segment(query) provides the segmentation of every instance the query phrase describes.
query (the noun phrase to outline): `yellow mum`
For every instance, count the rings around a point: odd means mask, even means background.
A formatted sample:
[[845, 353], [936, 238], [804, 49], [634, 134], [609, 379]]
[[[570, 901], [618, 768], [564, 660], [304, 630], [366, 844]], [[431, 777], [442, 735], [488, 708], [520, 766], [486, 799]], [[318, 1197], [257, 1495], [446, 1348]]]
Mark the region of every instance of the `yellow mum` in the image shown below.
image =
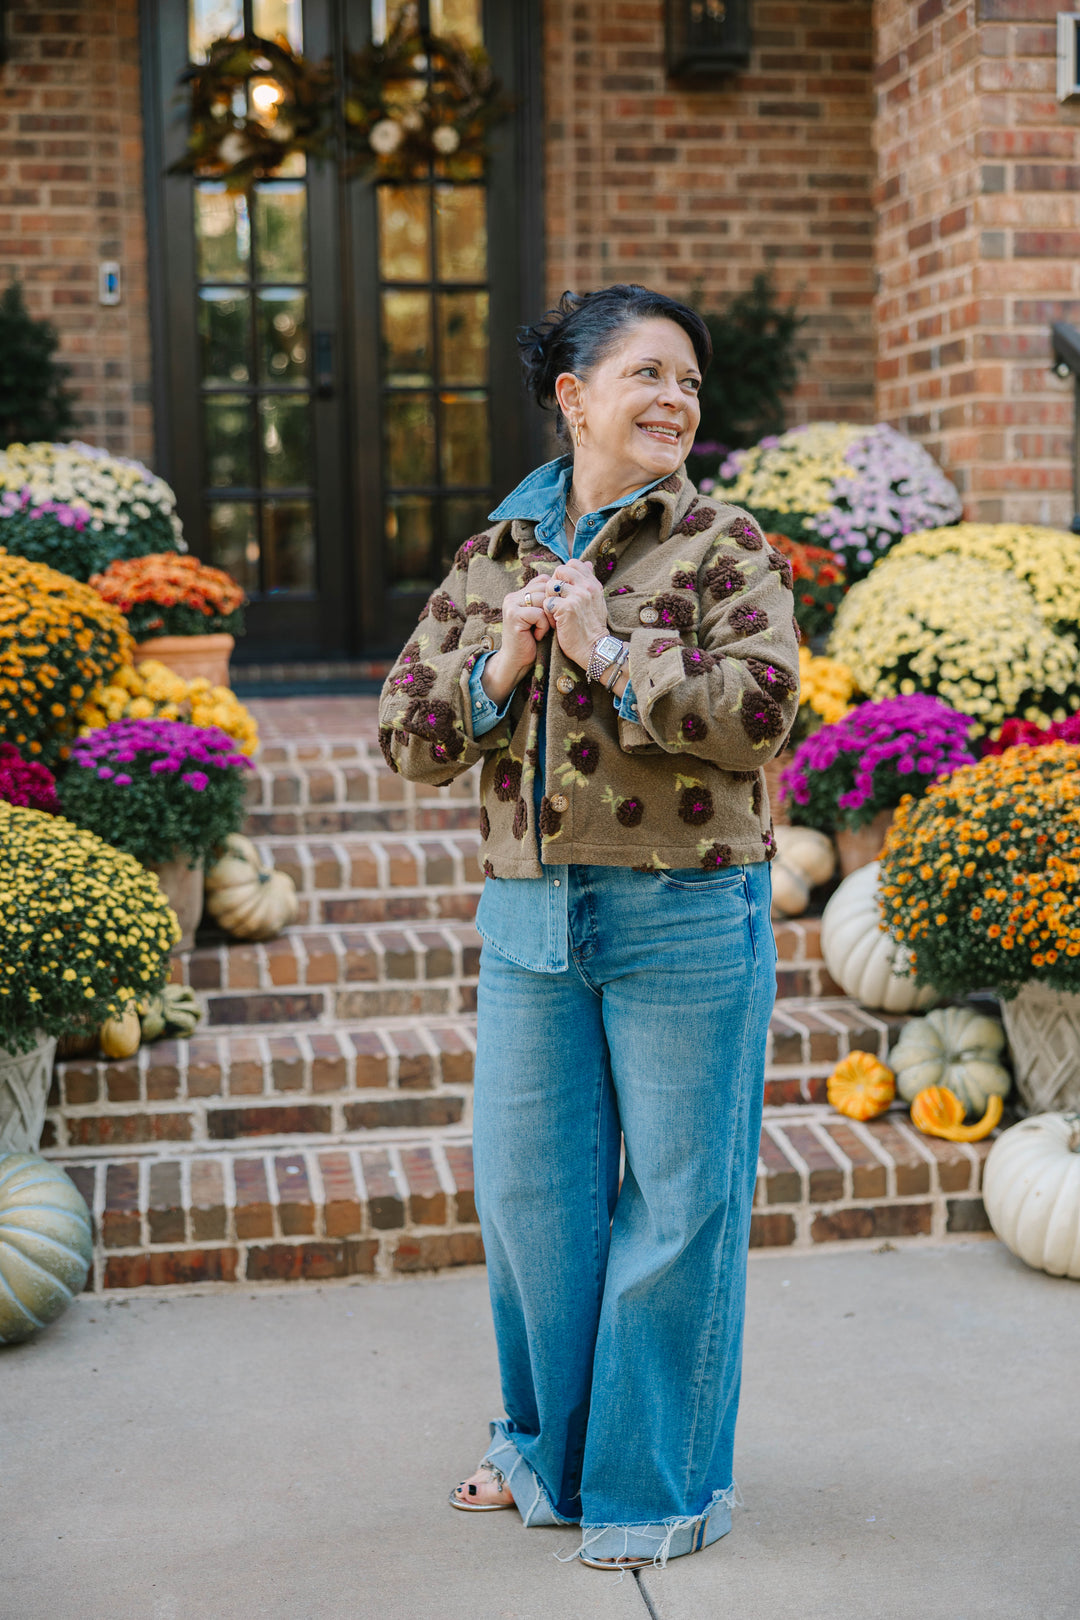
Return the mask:
[[258, 729], [250, 712], [227, 687], [212, 687], [203, 677], [188, 682], [159, 662], [150, 660], [137, 667], [125, 666], [110, 686], [96, 689], [78, 715], [82, 734], [120, 718], [162, 718], [184, 720], [199, 726], [217, 726], [234, 739], [240, 752], [251, 757], [258, 749]]
[[1034, 525], [971, 522], [911, 533], [895, 546], [886, 560], [891, 563], [904, 558], [952, 555], [977, 559], [1003, 572], [1013, 574], [1028, 587], [1046, 618], [1058, 625], [1080, 625], [1080, 536], [1058, 529]]

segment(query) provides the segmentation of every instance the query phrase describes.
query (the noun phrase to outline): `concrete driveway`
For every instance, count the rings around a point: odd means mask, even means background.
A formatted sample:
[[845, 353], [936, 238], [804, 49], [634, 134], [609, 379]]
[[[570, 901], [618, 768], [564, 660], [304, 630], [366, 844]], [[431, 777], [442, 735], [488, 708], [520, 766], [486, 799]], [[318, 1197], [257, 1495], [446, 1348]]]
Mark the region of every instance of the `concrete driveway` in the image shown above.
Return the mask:
[[1080, 1286], [1030, 1272], [993, 1241], [938, 1247], [753, 1257], [737, 1472], [744, 1499], [731, 1535], [710, 1549], [643, 1576], [618, 1577], [555, 1561], [577, 1544], [573, 1531], [523, 1530], [516, 1514], [459, 1515], [444, 1504], [448, 1489], [479, 1457], [499, 1397], [483, 1273], [331, 1287], [83, 1300], [35, 1342], [0, 1352], [0, 1616], [5, 1620], [650, 1620], [1076, 1620], [1080, 1606]]

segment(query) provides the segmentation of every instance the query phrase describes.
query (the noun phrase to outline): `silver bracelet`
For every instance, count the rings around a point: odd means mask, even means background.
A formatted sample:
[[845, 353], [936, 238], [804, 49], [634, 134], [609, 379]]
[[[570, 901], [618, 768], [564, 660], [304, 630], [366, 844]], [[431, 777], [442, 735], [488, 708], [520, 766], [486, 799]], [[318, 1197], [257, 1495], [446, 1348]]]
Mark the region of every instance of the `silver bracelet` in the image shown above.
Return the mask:
[[628, 661], [630, 649], [629, 644], [623, 643], [621, 651], [614, 660], [610, 670], [602, 680], [602, 683], [608, 691], [612, 691], [620, 673]]

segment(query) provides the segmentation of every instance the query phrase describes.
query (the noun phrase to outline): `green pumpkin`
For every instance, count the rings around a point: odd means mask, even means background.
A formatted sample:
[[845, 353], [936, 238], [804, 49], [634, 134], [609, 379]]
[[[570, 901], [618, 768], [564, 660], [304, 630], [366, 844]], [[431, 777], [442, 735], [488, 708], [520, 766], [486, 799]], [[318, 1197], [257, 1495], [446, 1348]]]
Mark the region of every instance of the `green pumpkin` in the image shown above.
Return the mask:
[[85, 1284], [92, 1258], [91, 1218], [81, 1195], [64, 1171], [35, 1154], [15, 1153], [0, 1157], [0, 1345], [22, 1341], [61, 1314]]
[[895, 1072], [898, 1094], [910, 1104], [922, 1089], [941, 1085], [959, 1097], [967, 1115], [983, 1116], [990, 1096], [1006, 1097], [1012, 1079], [1000, 1060], [1005, 1038], [1001, 1023], [969, 1007], [954, 1007], [935, 1010], [905, 1025], [888, 1061]]
[[183, 1037], [191, 1036], [198, 1024], [202, 1015], [195, 993], [189, 986], [169, 983], [160, 992], [150, 998], [140, 1019], [143, 1042], [152, 1042], [166, 1033]]

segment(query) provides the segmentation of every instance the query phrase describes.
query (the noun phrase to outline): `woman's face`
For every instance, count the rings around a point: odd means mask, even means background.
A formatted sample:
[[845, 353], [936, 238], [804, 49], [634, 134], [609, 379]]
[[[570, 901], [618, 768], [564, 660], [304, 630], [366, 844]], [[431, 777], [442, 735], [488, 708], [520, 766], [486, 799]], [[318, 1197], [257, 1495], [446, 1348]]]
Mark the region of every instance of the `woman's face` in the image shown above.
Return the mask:
[[565, 372], [557, 379], [556, 394], [572, 431], [579, 418], [582, 424], [582, 443], [575, 453], [575, 468], [600, 472], [632, 489], [677, 470], [691, 449], [700, 419], [699, 391], [701, 375], [689, 336], [681, 327], [666, 318], [651, 318], [626, 327], [611, 350], [584, 379]]

